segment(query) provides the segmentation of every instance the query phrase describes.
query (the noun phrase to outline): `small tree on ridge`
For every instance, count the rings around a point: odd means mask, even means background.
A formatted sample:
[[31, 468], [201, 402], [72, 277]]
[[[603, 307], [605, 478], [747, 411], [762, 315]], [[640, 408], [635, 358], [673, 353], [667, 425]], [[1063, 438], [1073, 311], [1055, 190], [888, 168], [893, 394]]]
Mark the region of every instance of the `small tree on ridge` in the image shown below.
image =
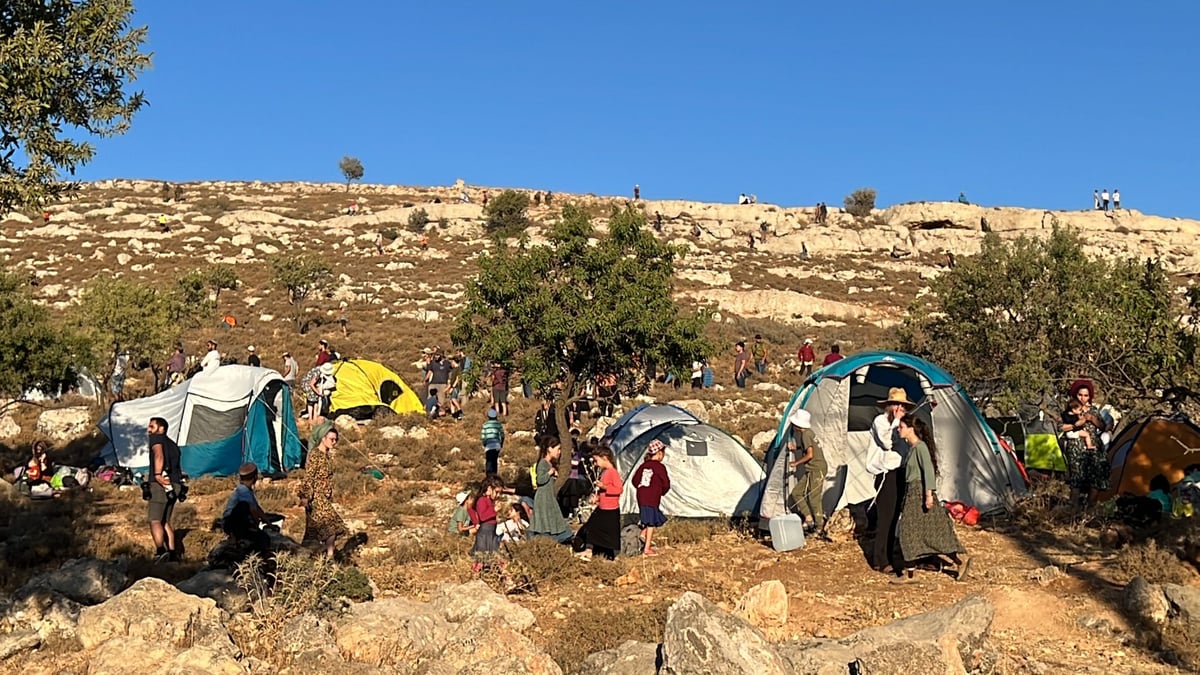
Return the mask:
[[339, 162], [339, 168], [347, 183], [346, 189], [348, 190], [352, 181], [361, 180], [364, 175], [364, 168], [362, 163], [357, 157], [345, 156]]

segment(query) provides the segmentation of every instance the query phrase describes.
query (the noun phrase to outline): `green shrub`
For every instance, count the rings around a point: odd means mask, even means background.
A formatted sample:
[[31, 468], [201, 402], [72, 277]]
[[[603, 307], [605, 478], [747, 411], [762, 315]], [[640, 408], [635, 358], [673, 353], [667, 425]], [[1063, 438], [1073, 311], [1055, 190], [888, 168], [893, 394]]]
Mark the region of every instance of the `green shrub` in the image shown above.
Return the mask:
[[424, 208], [418, 208], [410, 213], [407, 224], [407, 229], [411, 232], [418, 233], [424, 231], [430, 220], [428, 213]]
[[484, 209], [485, 227], [488, 232], [500, 237], [510, 237], [519, 235], [529, 226], [529, 220], [525, 212], [529, 206], [529, 198], [525, 193], [512, 190], [505, 190], [490, 201]]
[[863, 218], [869, 216], [871, 212], [875, 207], [876, 195], [876, 191], [872, 188], [860, 188], [853, 192], [844, 199], [844, 207], [846, 211], [857, 218]]

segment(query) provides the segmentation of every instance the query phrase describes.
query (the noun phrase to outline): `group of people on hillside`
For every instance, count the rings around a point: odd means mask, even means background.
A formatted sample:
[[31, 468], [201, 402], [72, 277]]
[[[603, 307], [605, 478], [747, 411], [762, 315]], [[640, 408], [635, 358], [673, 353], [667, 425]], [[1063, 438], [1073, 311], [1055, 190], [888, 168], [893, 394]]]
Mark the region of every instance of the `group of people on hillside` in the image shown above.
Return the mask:
[[[748, 378], [755, 374], [762, 376], [767, 373], [769, 358], [769, 347], [760, 334], [756, 334], [748, 349], [745, 340], [735, 343], [733, 374], [734, 383], [739, 388], [744, 388]], [[798, 372], [806, 377], [812, 373], [815, 357], [812, 338], [806, 338], [797, 352]], [[831, 344], [829, 353], [823, 358], [822, 366], [827, 366], [843, 358], [839, 344]], [[696, 365], [703, 365], [696, 361], [693, 365], [693, 388], [697, 380]]]
[[1094, 190], [1093, 201], [1094, 199], [1094, 210], [1109, 211], [1111, 206], [1111, 210], [1115, 211], [1120, 209], [1120, 203], [1121, 199], [1119, 189], [1114, 188], [1111, 195], [1107, 189], [1099, 190]]
[[[947, 560], [956, 567], [956, 580], [966, 579], [972, 562], [957, 537], [951, 517], [936, 497], [938, 470], [937, 448], [929, 424], [918, 415], [905, 390], [899, 387], [890, 389], [886, 400], [878, 401], [884, 410], [873, 420], [866, 469], [876, 477], [876, 496], [873, 502], [850, 506], [869, 522], [874, 522], [874, 542], [868, 553], [872, 568], [901, 582], [911, 581], [918, 564], [931, 560], [943, 563]], [[826, 522], [822, 500], [828, 466], [812, 427], [811, 413], [798, 406], [789, 416], [789, 466], [796, 484], [791, 494], [792, 503], [802, 516], [805, 530], [823, 537]]]
[[[474, 568], [478, 571], [505, 544], [538, 537], [574, 546], [580, 559], [586, 561], [596, 554], [611, 560], [622, 550], [620, 504], [625, 488], [612, 450], [605, 443], [592, 440], [583, 446], [576, 442], [570, 462], [570, 473], [565, 481], [558, 481], [563, 448], [557, 435], [543, 434], [535, 438], [539, 458], [528, 470], [533, 496], [518, 497], [509, 503], [507, 517], [502, 517], [501, 495], [516, 495], [515, 489], [505, 486], [497, 472], [497, 453], [488, 442], [497, 438], [487, 429], [496, 423], [496, 412], [490, 409], [481, 439], [487, 456], [484, 480], [455, 495], [457, 507], [448, 524], [448, 532], [474, 537], [473, 554], [478, 558]], [[657, 438], [647, 445], [644, 460], [633, 472], [632, 484], [639, 507], [641, 550], [643, 555], [657, 555], [653, 540], [655, 530], [667, 523], [661, 509], [661, 500], [670, 489], [670, 479], [663, 462], [667, 446]], [[576, 532], [567, 520], [575, 514], [582, 498], [588, 498], [591, 514]]]

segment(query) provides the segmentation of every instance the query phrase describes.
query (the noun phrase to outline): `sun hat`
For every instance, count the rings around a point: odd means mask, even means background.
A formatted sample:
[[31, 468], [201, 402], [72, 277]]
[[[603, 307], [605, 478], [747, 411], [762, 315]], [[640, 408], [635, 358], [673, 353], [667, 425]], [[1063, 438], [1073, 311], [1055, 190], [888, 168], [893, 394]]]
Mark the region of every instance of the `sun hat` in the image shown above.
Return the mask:
[[1071, 384], [1068, 390], [1069, 395], [1073, 398], [1075, 398], [1079, 391], [1086, 388], [1093, 397], [1095, 397], [1095, 388], [1093, 383], [1090, 379], [1084, 378], [1079, 378]]
[[804, 429], [811, 429], [811, 413], [803, 408], [798, 408], [793, 411], [789, 417], [789, 423], [794, 426]]
[[487, 414], [489, 419], [496, 419], [498, 415], [497, 416], [497, 411], [494, 409], [489, 409]]
[[655, 439], [648, 444], [646, 454], [648, 456], [661, 452], [665, 452], [666, 446], [661, 440]]
[[458, 505], [463, 505], [468, 497], [469, 493], [465, 491], [459, 491], [455, 496], [455, 500]]
[[325, 375], [332, 375], [334, 371], [334, 365], [330, 362], [326, 362], [320, 366], [320, 372]]
[[887, 399], [877, 402], [881, 405], [900, 404], [909, 407], [916, 405], [908, 399], [906, 390], [900, 387], [893, 387], [889, 389]]

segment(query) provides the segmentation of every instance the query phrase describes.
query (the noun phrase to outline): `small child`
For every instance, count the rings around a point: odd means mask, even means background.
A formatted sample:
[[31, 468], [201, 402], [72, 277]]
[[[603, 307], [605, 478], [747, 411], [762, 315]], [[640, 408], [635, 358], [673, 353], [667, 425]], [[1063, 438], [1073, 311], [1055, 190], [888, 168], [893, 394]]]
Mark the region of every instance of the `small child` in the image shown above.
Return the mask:
[[670, 489], [670, 479], [662, 460], [665, 454], [665, 444], [657, 439], [650, 442], [647, 448], [645, 461], [633, 473], [640, 515], [641, 537], [644, 542], [643, 555], [649, 556], [656, 555], [657, 551], [652, 546], [652, 540], [655, 529], [666, 523], [666, 518], [660, 508], [662, 498]]
[[513, 504], [510, 508], [508, 516], [505, 521], [497, 525], [497, 532], [502, 542], [518, 542], [522, 540], [523, 534], [530, 524], [522, 517], [523, 513], [523, 508], [518, 504]]
[[495, 503], [504, 485], [497, 476], [490, 476], [483, 482], [482, 493], [476, 500], [476, 507], [477, 525], [473, 553], [488, 556], [498, 551], [499, 539], [497, 535], [497, 515]]
[[434, 420], [440, 417], [440, 408], [438, 400], [438, 389], [430, 388], [428, 394], [425, 404], [426, 412], [429, 419]]
[[461, 491], [455, 495], [457, 506], [449, 522], [448, 529], [450, 533], [465, 536], [475, 533], [476, 527], [472, 520], [470, 512], [475, 507], [475, 497], [471, 492]]
[[[1067, 412], [1063, 417], [1064, 424], [1073, 424], [1079, 421], [1087, 411], [1083, 404], [1076, 399], [1072, 399]], [[1066, 434], [1068, 438], [1077, 438], [1083, 441], [1087, 450], [1095, 450], [1094, 440], [1092, 434], [1085, 428], [1081, 428], [1077, 430], [1069, 431]]]

